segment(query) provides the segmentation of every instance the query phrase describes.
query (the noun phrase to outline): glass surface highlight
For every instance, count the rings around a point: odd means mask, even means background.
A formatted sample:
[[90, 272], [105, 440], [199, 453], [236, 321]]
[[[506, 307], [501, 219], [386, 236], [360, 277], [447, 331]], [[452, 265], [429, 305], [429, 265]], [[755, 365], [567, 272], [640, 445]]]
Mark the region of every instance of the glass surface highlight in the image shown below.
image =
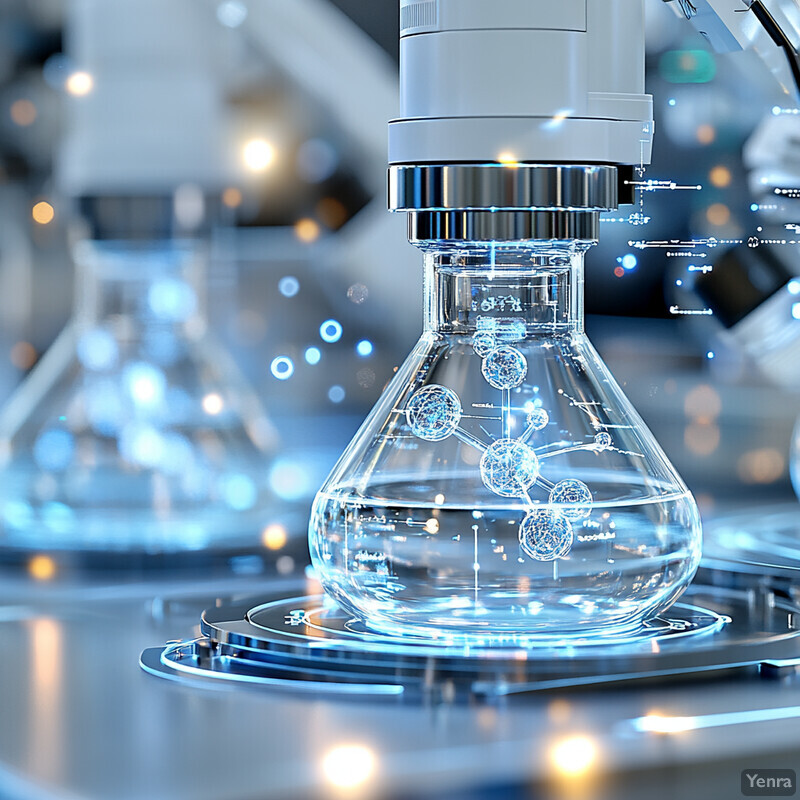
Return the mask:
[[478, 244], [427, 246], [425, 257], [426, 325], [422, 337], [317, 495], [310, 523], [310, 547], [314, 566], [325, 590], [347, 611], [382, 633], [474, 639], [515, 636], [544, 640], [576, 636], [629, 634], [673, 604], [694, 576], [701, 554], [701, 524], [694, 499], [583, 333], [583, 244], [550, 242], [487, 246]]

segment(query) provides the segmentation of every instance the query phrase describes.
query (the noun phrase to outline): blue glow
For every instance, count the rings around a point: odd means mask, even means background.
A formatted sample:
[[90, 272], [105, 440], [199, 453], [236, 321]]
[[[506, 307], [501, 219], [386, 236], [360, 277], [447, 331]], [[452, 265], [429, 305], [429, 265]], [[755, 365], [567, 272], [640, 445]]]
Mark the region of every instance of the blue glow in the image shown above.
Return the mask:
[[146, 468], [155, 468], [160, 466], [165, 454], [165, 441], [157, 429], [150, 425], [139, 423], [128, 423], [121, 432], [118, 441], [118, 449], [123, 458], [129, 463]]
[[334, 343], [340, 340], [343, 332], [341, 324], [334, 319], [329, 319], [322, 323], [319, 330], [321, 339], [328, 343]]
[[328, 397], [331, 402], [336, 403], [341, 403], [344, 399], [346, 394], [344, 388], [338, 385], [334, 385], [329, 389], [328, 393]]
[[17, 529], [24, 529], [31, 524], [33, 517], [33, 512], [31, 507], [26, 501], [9, 500], [4, 504], [2, 514], [4, 521], [9, 527]]
[[42, 520], [45, 526], [56, 533], [68, 533], [74, 522], [74, 512], [71, 507], [63, 503], [55, 501], [50, 501], [43, 505], [41, 511]]
[[676, 99], [672, 98], [671, 97], [668, 101], [668, 105], [671, 107], [677, 106], [676, 105]]
[[800, 320], [800, 302], [792, 304], [792, 317], [797, 320]]
[[37, 438], [34, 444], [33, 451], [34, 459], [43, 470], [52, 471], [63, 471], [70, 465], [75, 451], [75, 444], [73, 435], [68, 431], [61, 429], [50, 429], [42, 432]]
[[679, 287], [680, 287], [683, 285], [683, 281], [680, 279], [678, 279], [675, 281], [675, 285]]
[[228, 0], [219, 4], [217, 8], [217, 19], [223, 25], [230, 28], [234, 28], [238, 27], [245, 21], [248, 11], [245, 5], [237, 0]]
[[715, 353], [712, 351], [708, 351], [706, 355], [707, 359], [709, 360], [713, 360], [715, 357]]
[[176, 433], [167, 433], [163, 438], [163, 455], [161, 459], [161, 468], [168, 474], [180, 475], [186, 473], [194, 464], [194, 451], [191, 442], [183, 435]]
[[109, 378], [92, 383], [93, 391], [86, 393], [86, 415], [93, 430], [102, 435], [109, 436], [115, 435], [122, 423], [124, 416], [123, 404], [116, 383]]
[[196, 296], [192, 288], [182, 280], [168, 278], [158, 280], [151, 286], [148, 292], [148, 304], [153, 314], [159, 319], [177, 322], [184, 321], [190, 317], [196, 309], [197, 303]]
[[294, 276], [285, 276], [280, 280], [278, 285], [280, 293], [285, 297], [290, 298], [298, 294], [300, 287], [299, 281]]
[[781, 111], [781, 107], [776, 105], [777, 106], [773, 106], [772, 111], [772, 115], [776, 116], [780, 115]]
[[304, 357], [306, 361], [309, 365], [315, 365], [319, 363], [321, 359], [321, 351], [316, 347], [308, 347], [305, 352]]
[[795, 295], [800, 294], [800, 280], [794, 279], [788, 283], [788, 290], [790, 294]]
[[314, 479], [299, 461], [286, 457], [277, 459], [270, 470], [268, 478], [271, 490], [280, 498], [287, 501], [297, 501], [312, 494], [317, 487]]
[[752, 203], [750, 207], [751, 212], [755, 212], [759, 210], [759, 204], [755, 203]]
[[631, 254], [627, 254], [622, 258], [621, 263], [624, 269], [628, 270], [632, 270], [636, 268], [638, 261], [635, 255]]
[[147, 362], [131, 362], [123, 371], [123, 383], [127, 391], [136, 405], [143, 407], [152, 407], [160, 405], [163, 400], [166, 389], [166, 379], [162, 371]]
[[240, 511], [248, 510], [254, 506], [257, 498], [257, 491], [254, 482], [247, 475], [241, 474], [234, 474], [223, 477], [220, 487], [224, 500], [228, 506], [235, 510]]
[[372, 343], [368, 340], [363, 340], [358, 342], [356, 346], [356, 350], [359, 356], [364, 357], [370, 356], [373, 352], [374, 348]]
[[280, 380], [288, 380], [294, 374], [294, 365], [292, 360], [285, 356], [279, 356], [272, 360], [270, 369], [274, 377]]
[[237, 575], [254, 575], [261, 574], [264, 570], [264, 561], [258, 556], [254, 555], [246, 556], [235, 556], [228, 561], [232, 572]]
[[117, 344], [113, 336], [107, 331], [101, 328], [95, 328], [85, 332], [80, 336], [77, 346], [77, 354], [80, 361], [88, 370], [99, 371], [109, 369], [115, 366], [119, 353]]

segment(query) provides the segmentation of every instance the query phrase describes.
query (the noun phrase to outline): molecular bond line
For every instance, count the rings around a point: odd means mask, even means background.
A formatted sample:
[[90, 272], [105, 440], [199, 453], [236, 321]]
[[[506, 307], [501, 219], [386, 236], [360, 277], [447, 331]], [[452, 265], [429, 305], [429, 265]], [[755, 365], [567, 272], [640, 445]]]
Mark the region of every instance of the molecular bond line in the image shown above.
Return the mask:
[[[593, 494], [582, 480], [568, 478], [553, 484], [542, 475], [543, 462], [558, 455], [583, 450], [598, 452], [612, 449], [612, 436], [605, 431], [598, 432], [592, 442], [555, 447], [551, 444], [535, 448], [528, 442], [546, 428], [550, 420], [549, 412], [540, 406], [529, 410], [524, 431], [516, 438], [510, 437], [511, 421], [510, 390], [522, 384], [529, 368], [524, 355], [509, 343], [501, 341], [492, 330], [479, 329], [472, 341], [474, 352], [482, 358], [481, 374], [492, 387], [502, 392], [502, 437], [486, 443], [461, 427], [463, 412], [461, 400], [453, 390], [437, 384], [431, 384], [416, 391], [408, 402], [405, 413], [412, 433], [423, 441], [440, 442], [454, 435], [461, 441], [481, 452], [480, 471], [483, 484], [493, 493], [504, 498], [522, 498], [530, 508], [518, 527], [521, 550], [535, 560], [546, 562], [564, 558], [571, 550], [574, 539], [573, 523], [587, 518], [593, 510]], [[543, 508], [531, 500], [530, 491], [536, 485], [548, 492], [549, 505]]]

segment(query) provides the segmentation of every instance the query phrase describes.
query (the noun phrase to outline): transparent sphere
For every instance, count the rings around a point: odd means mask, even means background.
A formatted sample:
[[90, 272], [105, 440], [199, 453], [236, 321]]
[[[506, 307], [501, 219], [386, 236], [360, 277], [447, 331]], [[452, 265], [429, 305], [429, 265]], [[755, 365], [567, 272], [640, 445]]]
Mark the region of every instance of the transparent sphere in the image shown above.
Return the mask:
[[538, 407], [534, 407], [529, 413], [527, 417], [527, 424], [531, 429], [533, 431], [542, 431], [549, 423], [549, 414], [544, 408]]
[[497, 346], [497, 341], [495, 336], [492, 332], [486, 331], [477, 331], [472, 338], [472, 345], [474, 350], [479, 356], [484, 357], [488, 356]]
[[484, 452], [480, 462], [481, 477], [485, 486], [494, 493], [503, 497], [522, 497], [537, 479], [539, 472], [539, 461], [533, 449], [521, 442], [511, 439], [502, 439], [495, 442]]
[[489, 353], [484, 360], [482, 366], [482, 373], [490, 385], [497, 389], [511, 389], [520, 385], [525, 378], [528, 369], [526, 360], [519, 350], [510, 346], [503, 346]]
[[572, 546], [574, 535], [571, 523], [563, 513], [550, 509], [537, 509], [526, 515], [520, 526], [519, 537], [521, 546], [525, 553], [533, 559], [546, 562], [564, 558], [569, 552]]
[[428, 441], [441, 441], [451, 436], [459, 424], [462, 413], [461, 403], [457, 395], [449, 389], [436, 385], [431, 385], [417, 391], [410, 400], [406, 413], [410, 427], [415, 436]]
[[549, 498], [551, 504], [559, 507], [560, 513], [570, 520], [576, 520], [588, 517], [592, 512], [593, 497], [589, 488], [583, 481], [576, 479], [565, 479], [556, 484], [550, 493]]
[[606, 432], [600, 432], [595, 437], [595, 442], [599, 449], [605, 449], [610, 448], [613, 442], [612, 437]]

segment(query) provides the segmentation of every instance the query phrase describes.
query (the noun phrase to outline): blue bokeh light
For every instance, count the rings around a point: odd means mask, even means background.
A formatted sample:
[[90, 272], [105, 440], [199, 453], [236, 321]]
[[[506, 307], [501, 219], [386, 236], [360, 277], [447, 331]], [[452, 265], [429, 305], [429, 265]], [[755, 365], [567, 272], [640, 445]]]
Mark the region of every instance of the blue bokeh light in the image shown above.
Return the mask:
[[320, 336], [326, 343], [335, 343], [341, 339], [343, 331], [341, 324], [336, 319], [329, 319], [322, 323], [319, 330]]
[[223, 477], [220, 484], [221, 492], [225, 502], [229, 507], [235, 510], [240, 511], [248, 510], [254, 506], [257, 498], [257, 489], [252, 479], [248, 476], [244, 474], [232, 474]]
[[34, 459], [43, 470], [52, 471], [63, 471], [70, 465], [75, 451], [74, 437], [69, 431], [61, 429], [49, 429], [42, 432], [37, 438], [34, 444], [33, 451]]
[[790, 294], [795, 295], [800, 294], [800, 280], [794, 279], [788, 283], [788, 290]]
[[316, 365], [320, 362], [322, 354], [319, 348], [311, 346], [307, 348], [304, 354], [305, 361], [310, 365]]
[[119, 354], [119, 350], [116, 341], [110, 332], [102, 328], [93, 328], [83, 333], [80, 337], [77, 344], [77, 354], [80, 361], [88, 370], [99, 371], [110, 369], [116, 365]]
[[638, 260], [636, 256], [632, 254], [627, 254], [621, 259], [621, 264], [625, 270], [631, 270], [635, 269], [638, 264]]
[[284, 276], [279, 282], [278, 287], [281, 294], [285, 297], [290, 298], [295, 296], [298, 294], [300, 287], [299, 281], [293, 276]]
[[274, 377], [280, 380], [288, 380], [294, 374], [294, 364], [292, 360], [285, 356], [279, 356], [272, 360], [270, 369]]
[[365, 339], [358, 342], [356, 346], [356, 351], [359, 356], [364, 357], [368, 357], [373, 353], [374, 347], [371, 341]]
[[328, 393], [328, 397], [331, 402], [336, 403], [341, 403], [344, 399], [346, 394], [344, 388], [338, 385], [334, 385], [329, 389]]

